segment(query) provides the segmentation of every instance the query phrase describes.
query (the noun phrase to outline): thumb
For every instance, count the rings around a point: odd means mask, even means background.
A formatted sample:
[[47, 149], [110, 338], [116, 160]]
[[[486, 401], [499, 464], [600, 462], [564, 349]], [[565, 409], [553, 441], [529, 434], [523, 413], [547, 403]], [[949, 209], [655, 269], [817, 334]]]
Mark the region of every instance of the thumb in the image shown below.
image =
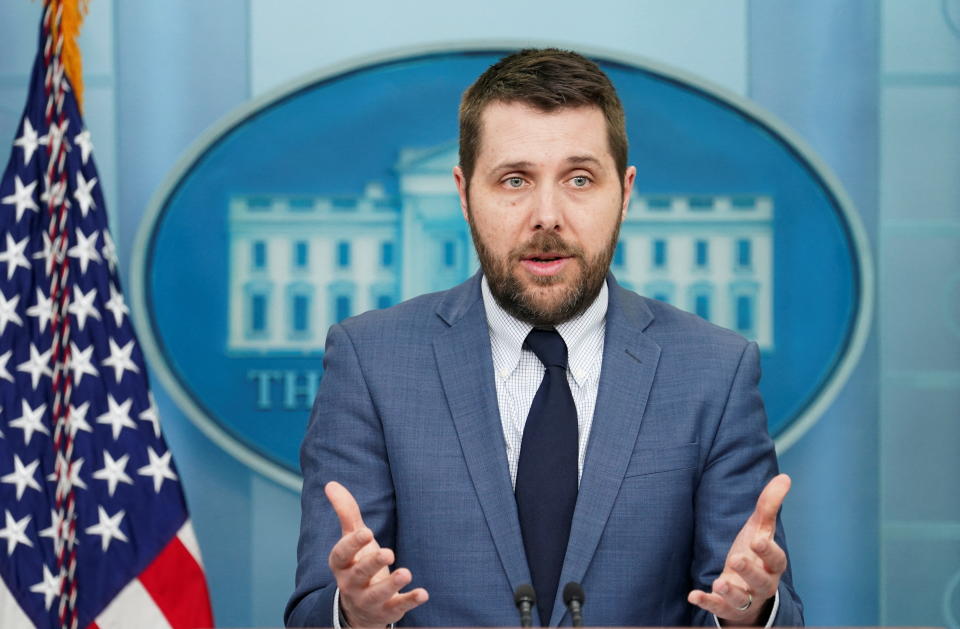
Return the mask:
[[326, 484], [325, 489], [325, 494], [333, 507], [339, 519], [343, 536], [365, 527], [358, 504], [350, 492], [342, 485], [334, 480]]
[[791, 478], [785, 474], [780, 474], [768, 482], [758, 499], [754, 513], [758, 527], [771, 536], [776, 527], [776, 519], [783, 502], [791, 486]]

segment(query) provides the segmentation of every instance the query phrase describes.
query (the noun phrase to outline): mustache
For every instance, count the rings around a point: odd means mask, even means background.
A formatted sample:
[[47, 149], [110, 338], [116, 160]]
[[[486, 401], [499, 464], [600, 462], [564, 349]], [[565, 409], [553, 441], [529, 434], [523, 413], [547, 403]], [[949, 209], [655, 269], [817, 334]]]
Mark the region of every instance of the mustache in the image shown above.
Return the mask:
[[583, 249], [577, 246], [568, 244], [561, 236], [554, 231], [538, 232], [526, 243], [510, 251], [511, 258], [518, 260], [539, 255], [550, 254], [564, 257], [583, 258], [584, 254]]

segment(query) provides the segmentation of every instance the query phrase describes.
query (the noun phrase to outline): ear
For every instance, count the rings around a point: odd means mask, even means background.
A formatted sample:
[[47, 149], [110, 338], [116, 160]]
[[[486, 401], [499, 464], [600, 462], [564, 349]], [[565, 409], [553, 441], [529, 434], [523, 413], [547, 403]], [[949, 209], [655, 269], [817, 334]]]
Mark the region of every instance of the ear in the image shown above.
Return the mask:
[[459, 165], [453, 168], [453, 175], [457, 189], [460, 202], [461, 211], [465, 220], [468, 220], [467, 212], [468, 208], [467, 187], [467, 180]]
[[626, 169], [623, 181], [623, 192], [622, 196], [623, 200], [623, 204], [621, 210], [621, 223], [626, 218], [636, 174], [636, 166], [630, 166]]

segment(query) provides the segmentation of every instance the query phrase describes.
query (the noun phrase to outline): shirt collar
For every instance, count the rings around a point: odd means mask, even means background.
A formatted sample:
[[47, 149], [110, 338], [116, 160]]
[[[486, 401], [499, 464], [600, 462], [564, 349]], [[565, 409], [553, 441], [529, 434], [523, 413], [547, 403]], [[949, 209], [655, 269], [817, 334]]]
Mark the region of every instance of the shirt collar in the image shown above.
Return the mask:
[[[598, 295], [586, 310], [576, 317], [558, 325], [556, 329], [567, 345], [569, 370], [576, 383], [581, 386], [597, 375], [602, 358], [597, 348], [602, 346], [609, 295], [608, 284], [604, 282]], [[499, 381], [508, 378], [518, 366], [523, 349], [523, 344], [533, 326], [512, 316], [497, 303], [490, 290], [485, 275], [481, 282], [481, 291], [489, 329], [495, 373]]]

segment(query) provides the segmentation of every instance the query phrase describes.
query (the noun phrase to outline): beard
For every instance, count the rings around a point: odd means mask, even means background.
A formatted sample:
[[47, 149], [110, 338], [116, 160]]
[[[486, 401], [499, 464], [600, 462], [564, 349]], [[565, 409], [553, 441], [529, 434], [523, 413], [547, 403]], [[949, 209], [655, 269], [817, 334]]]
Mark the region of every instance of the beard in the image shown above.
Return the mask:
[[[492, 294], [498, 305], [514, 317], [536, 327], [554, 327], [583, 313], [594, 301], [602, 289], [619, 238], [620, 222], [616, 223], [607, 246], [589, 260], [582, 248], [568, 244], [556, 231], [538, 231], [527, 243], [510, 251], [505, 259], [495, 257], [479, 234], [468, 207], [467, 215], [471, 234], [481, 267]], [[528, 287], [513, 271], [519, 268], [521, 259], [547, 254], [572, 258], [561, 274], [550, 276], [529, 275], [527, 279]], [[558, 295], [551, 298], [548, 288], [565, 284]], [[578, 272], [573, 281], [568, 280], [571, 272]]]

